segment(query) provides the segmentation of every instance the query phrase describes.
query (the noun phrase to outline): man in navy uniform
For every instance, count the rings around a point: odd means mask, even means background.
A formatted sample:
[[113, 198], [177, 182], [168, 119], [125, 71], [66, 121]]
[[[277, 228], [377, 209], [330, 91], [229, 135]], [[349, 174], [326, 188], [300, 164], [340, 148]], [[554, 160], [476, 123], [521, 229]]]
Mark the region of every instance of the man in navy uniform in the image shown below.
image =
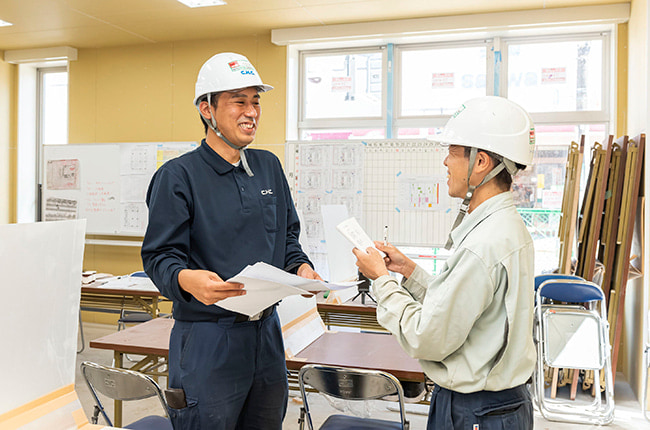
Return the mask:
[[220, 300], [244, 294], [241, 284], [224, 282], [247, 266], [261, 261], [306, 278], [320, 279], [299, 244], [299, 221], [280, 162], [271, 152], [245, 148], [254, 140], [261, 115], [260, 94], [273, 88], [263, 83], [256, 70], [246, 57], [232, 53], [221, 53], [212, 57], [202, 66], [197, 79], [194, 103], [200, 113], [206, 135], [199, 148], [164, 164], [152, 178], [146, 198], [149, 210], [149, 221], [142, 248], [144, 269], [164, 296], [172, 300], [175, 323], [171, 334], [169, 354], [169, 386], [176, 395], [170, 403], [170, 415], [175, 429], [197, 430], [242, 429], [281, 429], [287, 405], [288, 390], [282, 333], [275, 305], [252, 317], [228, 311], [218, 306]]

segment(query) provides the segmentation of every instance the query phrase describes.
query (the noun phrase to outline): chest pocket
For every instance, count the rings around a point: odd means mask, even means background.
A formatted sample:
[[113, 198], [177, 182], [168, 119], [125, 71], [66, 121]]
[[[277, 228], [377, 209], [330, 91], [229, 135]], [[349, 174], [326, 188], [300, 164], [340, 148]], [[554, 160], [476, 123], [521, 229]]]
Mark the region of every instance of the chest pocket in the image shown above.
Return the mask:
[[261, 210], [263, 222], [265, 228], [267, 232], [277, 232], [279, 229], [278, 223], [277, 204], [277, 197], [267, 197], [260, 200]]

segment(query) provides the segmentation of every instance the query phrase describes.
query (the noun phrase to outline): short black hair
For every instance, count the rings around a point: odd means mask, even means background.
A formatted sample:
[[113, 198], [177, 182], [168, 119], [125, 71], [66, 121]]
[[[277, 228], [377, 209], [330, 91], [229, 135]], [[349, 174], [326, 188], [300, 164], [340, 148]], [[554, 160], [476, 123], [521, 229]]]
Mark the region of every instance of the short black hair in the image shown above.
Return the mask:
[[[508, 190], [512, 187], [513, 178], [505, 168], [499, 172], [495, 178], [497, 186], [504, 190]], [[490, 151], [485, 150], [476, 148], [477, 150], [485, 153], [489, 156], [493, 163], [495, 167], [502, 161], [503, 157]], [[465, 158], [469, 158], [471, 153], [471, 147], [464, 147], [464, 154]], [[518, 163], [514, 163], [519, 171], [524, 170], [526, 166]]]

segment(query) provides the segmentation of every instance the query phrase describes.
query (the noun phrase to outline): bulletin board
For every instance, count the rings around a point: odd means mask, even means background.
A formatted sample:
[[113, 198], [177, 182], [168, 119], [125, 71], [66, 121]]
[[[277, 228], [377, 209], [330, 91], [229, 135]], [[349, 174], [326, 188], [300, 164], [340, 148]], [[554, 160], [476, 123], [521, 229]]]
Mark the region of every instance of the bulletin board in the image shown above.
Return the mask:
[[146, 229], [148, 213], [145, 202], [146, 193], [151, 177], [158, 167], [168, 160], [197, 147], [197, 142], [147, 142], [140, 143], [92, 144], [49, 145], [44, 146], [42, 167], [41, 220], [46, 221], [81, 219], [87, 219], [87, 234], [131, 236], [143, 236]]
[[444, 246], [457, 213], [459, 199], [451, 199], [448, 195], [446, 169], [443, 164], [447, 149], [428, 140], [369, 140], [353, 142], [345, 141], [286, 142], [285, 167], [295, 203], [303, 218], [303, 232], [310, 255], [325, 251], [322, 230], [322, 220], [320, 206], [324, 204], [346, 204], [350, 216], [355, 216], [372, 239], [380, 241], [383, 237], [384, 226], [389, 226], [389, 241], [396, 245], [439, 247]]

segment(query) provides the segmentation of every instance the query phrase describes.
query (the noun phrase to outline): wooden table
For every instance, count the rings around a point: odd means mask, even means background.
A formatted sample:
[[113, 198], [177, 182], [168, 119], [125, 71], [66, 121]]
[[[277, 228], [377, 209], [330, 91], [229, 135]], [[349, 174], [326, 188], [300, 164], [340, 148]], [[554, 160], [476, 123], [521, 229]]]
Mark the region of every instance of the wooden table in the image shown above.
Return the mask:
[[386, 371], [403, 381], [424, 382], [424, 375], [418, 361], [408, 356], [397, 342], [394, 336], [388, 334], [347, 332], [326, 332], [295, 356], [286, 360], [288, 370], [298, 371], [303, 366], [307, 364], [320, 364], [333, 366], [350, 367]]
[[158, 290], [140, 290], [132, 288], [121, 288], [117, 289], [107, 288], [103, 288], [98, 282], [95, 286], [91, 283], [81, 287], [81, 310], [99, 312], [120, 313], [122, 309], [140, 311], [144, 311], [150, 314], [155, 318], [159, 315], [159, 305], [161, 301], [168, 301]]
[[[287, 359], [287, 370], [295, 372], [306, 364], [319, 364], [380, 370], [389, 372], [402, 381], [417, 382], [424, 382], [424, 375], [417, 360], [408, 356], [403, 350], [392, 335], [375, 333], [337, 332], [326, 332], [294, 357]], [[166, 318], [158, 318], [94, 340], [90, 342], [90, 347], [114, 351], [115, 367], [123, 367], [123, 354], [135, 354], [146, 355], [143, 359], [130, 368], [156, 376], [166, 374], [155, 370], [167, 362], [170, 334], [174, 321]], [[121, 401], [115, 401], [115, 426], [122, 426], [122, 408]]]

